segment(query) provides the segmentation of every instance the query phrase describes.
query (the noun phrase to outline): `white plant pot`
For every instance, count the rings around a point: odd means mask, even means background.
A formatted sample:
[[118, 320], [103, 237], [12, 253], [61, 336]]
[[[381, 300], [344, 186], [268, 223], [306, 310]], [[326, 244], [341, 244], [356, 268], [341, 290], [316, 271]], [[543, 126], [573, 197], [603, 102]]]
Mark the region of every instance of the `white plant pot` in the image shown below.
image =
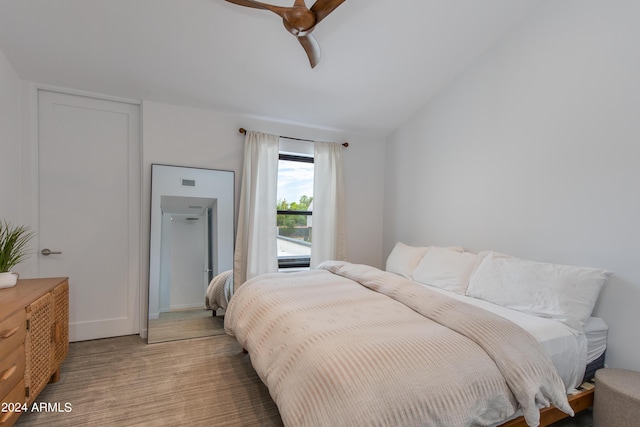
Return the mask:
[[15, 286], [19, 277], [19, 273], [7, 272], [4, 272], [0, 273], [0, 288], [6, 288]]

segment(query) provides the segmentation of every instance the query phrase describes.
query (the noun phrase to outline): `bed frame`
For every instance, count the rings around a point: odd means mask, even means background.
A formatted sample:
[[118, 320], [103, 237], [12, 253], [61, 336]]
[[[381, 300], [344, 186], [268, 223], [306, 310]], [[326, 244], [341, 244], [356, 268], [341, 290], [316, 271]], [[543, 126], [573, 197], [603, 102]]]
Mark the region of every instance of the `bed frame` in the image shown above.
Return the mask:
[[[569, 396], [568, 400], [575, 413], [580, 412], [592, 406], [594, 397], [594, 386], [589, 389], [583, 388], [579, 388], [578, 393]], [[540, 414], [540, 427], [548, 426], [555, 422], [568, 417], [568, 415], [552, 406], [550, 407], [541, 409]], [[500, 425], [499, 427], [528, 427], [522, 415], [505, 423]]]

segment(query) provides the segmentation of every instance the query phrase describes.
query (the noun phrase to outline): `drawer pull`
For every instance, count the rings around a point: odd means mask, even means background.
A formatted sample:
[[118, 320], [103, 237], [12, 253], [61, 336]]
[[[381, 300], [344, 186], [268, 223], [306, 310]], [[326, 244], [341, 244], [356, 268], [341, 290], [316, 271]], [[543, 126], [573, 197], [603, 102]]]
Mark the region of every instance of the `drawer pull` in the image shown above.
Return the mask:
[[12, 329], [7, 331], [3, 331], [1, 336], [0, 337], [0, 338], [5, 339], [10, 337], [16, 333], [20, 328], [21, 327], [17, 326]]
[[10, 368], [4, 371], [4, 372], [0, 378], [0, 381], [5, 381], [11, 377], [15, 372], [17, 368], [17, 366], [15, 365]]

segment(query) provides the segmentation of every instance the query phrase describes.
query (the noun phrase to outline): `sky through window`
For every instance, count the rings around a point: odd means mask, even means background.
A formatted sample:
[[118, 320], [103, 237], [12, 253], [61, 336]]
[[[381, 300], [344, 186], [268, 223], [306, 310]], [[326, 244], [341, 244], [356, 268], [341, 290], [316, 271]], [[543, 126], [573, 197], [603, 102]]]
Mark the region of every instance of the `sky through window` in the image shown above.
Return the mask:
[[306, 163], [294, 161], [280, 160], [279, 163], [277, 197], [278, 201], [285, 200], [289, 203], [300, 201], [301, 196], [313, 197], [313, 163]]

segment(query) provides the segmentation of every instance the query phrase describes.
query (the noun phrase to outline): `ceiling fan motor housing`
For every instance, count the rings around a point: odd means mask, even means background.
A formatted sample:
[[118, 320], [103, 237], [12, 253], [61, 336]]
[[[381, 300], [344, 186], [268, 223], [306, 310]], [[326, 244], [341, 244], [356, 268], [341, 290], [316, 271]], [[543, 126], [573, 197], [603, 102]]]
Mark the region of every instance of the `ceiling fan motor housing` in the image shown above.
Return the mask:
[[304, 35], [309, 33], [315, 27], [316, 21], [316, 17], [314, 13], [307, 9], [297, 8], [293, 8], [283, 16], [283, 22], [286, 29], [294, 35]]

